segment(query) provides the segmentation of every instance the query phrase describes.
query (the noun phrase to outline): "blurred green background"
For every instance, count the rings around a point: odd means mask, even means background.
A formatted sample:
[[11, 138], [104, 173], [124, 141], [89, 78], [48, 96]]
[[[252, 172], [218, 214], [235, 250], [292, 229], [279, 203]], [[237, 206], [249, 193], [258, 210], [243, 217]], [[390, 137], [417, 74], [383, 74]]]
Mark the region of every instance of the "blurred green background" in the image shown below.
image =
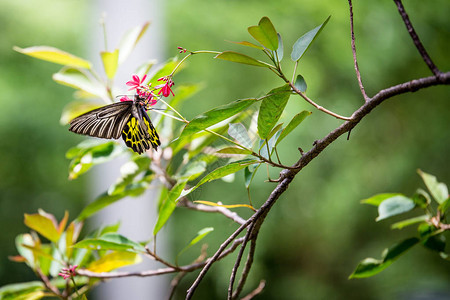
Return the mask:
[[[437, 176], [440, 181], [450, 184], [449, 153], [449, 87], [434, 87], [421, 91], [396, 97], [381, 105], [353, 130], [349, 142], [343, 136], [303, 170], [270, 213], [258, 239], [256, 260], [246, 287], [249, 292], [262, 278], [268, 282], [260, 299], [430, 299], [449, 299], [450, 265], [434, 254], [418, 246], [382, 273], [372, 278], [360, 280], [347, 279], [360, 260], [369, 256], [379, 258], [383, 249], [410, 235], [415, 235], [414, 228], [397, 231], [390, 231], [391, 220], [375, 223], [376, 208], [359, 204], [359, 200], [384, 192], [402, 192], [410, 196], [422, 183], [416, 172], [417, 167]], [[9, 262], [7, 255], [15, 255], [14, 237], [28, 230], [23, 224], [23, 213], [33, 213], [40, 207], [60, 218], [67, 209], [74, 218], [87, 200], [86, 177], [68, 182], [65, 152], [82, 138], [69, 133], [59, 122], [61, 110], [72, 98], [72, 90], [54, 83], [50, 77], [60, 67], [26, 57], [11, 50], [13, 46], [51, 45], [87, 58], [89, 32], [101, 28], [89, 28], [88, 17], [91, 3], [87, 1], [24, 1], [2, 0], [0, 4], [0, 83], [2, 102], [0, 113], [0, 225], [3, 229], [0, 238], [0, 285], [34, 279], [32, 272], [25, 265]], [[330, 22], [300, 63], [299, 70], [308, 83], [308, 95], [322, 106], [348, 116], [363, 102], [355, 77], [350, 46], [348, 7], [346, 1], [281, 0], [277, 1], [243, 1], [171, 0], [165, 2], [167, 58], [177, 54], [177, 45], [193, 50], [240, 50], [251, 55], [252, 49], [243, 49], [226, 41], [251, 40], [245, 28], [257, 23], [262, 16], [268, 16], [283, 37], [285, 49], [284, 72], [291, 75], [290, 49], [297, 38], [332, 15]], [[362, 76], [369, 96], [383, 88], [415, 78], [431, 75], [412, 44], [393, 2], [385, 1], [355, 1], [354, 8], [358, 56]], [[214, 107], [241, 98], [260, 96], [283, 83], [277, 77], [253, 67], [229, 63], [198, 55], [193, 57], [184, 71], [175, 77], [176, 83], [205, 83], [205, 88], [186, 104], [182, 111], [189, 118]], [[446, 0], [435, 0], [432, 5], [415, 0], [405, 3], [407, 12], [435, 63], [445, 72], [450, 69], [448, 50], [450, 38], [450, 3]], [[216, 229], [206, 240], [210, 254], [236, 226], [223, 217], [178, 209], [172, 217], [166, 230], [174, 255], [203, 227], [212, 226]], [[284, 164], [294, 163], [298, 157], [297, 146], [307, 151], [316, 139], [321, 138], [341, 123], [306, 104], [298, 97], [291, 97], [285, 116], [287, 120], [305, 108], [314, 112], [278, 149]], [[242, 174], [238, 173], [234, 183], [216, 182], [205, 186], [194, 195], [196, 199], [244, 204], [247, 200]], [[224, 298], [234, 255], [213, 267], [196, 294], [199, 299]], [[265, 182], [265, 170], [261, 169], [252, 186], [252, 202], [257, 206], [262, 204], [275, 185]], [[190, 274], [182, 282], [177, 296], [180, 300], [196, 274]], [[186, 263], [198, 256], [198, 246], [185, 254], [182, 262]], [[245, 217], [250, 214], [242, 209], [238, 213]], [[276, 178], [278, 170], [271, 173]]]

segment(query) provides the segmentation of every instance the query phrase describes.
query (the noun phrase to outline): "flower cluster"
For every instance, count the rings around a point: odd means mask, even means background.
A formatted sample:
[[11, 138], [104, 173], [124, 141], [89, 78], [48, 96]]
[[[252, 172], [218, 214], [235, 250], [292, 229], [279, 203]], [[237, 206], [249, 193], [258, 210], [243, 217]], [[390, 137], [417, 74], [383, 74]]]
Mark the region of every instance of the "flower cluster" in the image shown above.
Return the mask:
[[75, 265], [73, 266], [69, 266], [69, 268], [62, 268], [60, 273], [58, 275], [63, 277], [65, 280], [75, 276], [76, 274], [75, 270], [78, 266], [79, 265]]
[[[144, 82], [148, 75], [144, 75], [141, 79], [138, 75], [133, 75], [132, 80], [127, 82], [126, 85], [130, 87], [129, 90], [136, 90], [136, 94], [141, 98], [145, 99], [148, 106], [152, 106], [157, 103], [158, 95], [161, 95], [167, 98], [170, 94], [174, 95], [174, 94], [171, 88], [174, 84], [173, 79], [172, 81], [171, 76], [167, 76], [159, 78], [158, 81], [163, 81], [166, 83], [155, 86], [156, 87], [151, 88], [150, 84], [146, 85], [145, 86]], [[125, 96], [120, 99], [120, 101], [133, 101], [126, 96]], [[158, 90], [159, 90], [157, 94], [153, 93]]]

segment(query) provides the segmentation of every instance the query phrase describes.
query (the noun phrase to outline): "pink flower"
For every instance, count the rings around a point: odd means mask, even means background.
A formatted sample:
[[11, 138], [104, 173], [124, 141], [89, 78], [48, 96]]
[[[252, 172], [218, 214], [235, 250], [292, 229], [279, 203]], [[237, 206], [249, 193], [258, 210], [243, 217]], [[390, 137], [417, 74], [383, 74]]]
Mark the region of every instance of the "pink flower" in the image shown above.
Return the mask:
[[168, 97], [171, 93], [174, 97], [174, 94], [171, 88], [174, 84], [174, 82], [170, 79], [172, 78], [165, 77], [161, 77], [163, 78], [159, 78], [158, 81], [166, 81], [166, 84], [162, 86], [162, 87], [158, 93], [158, 95], [162, 93], [162, 94], [164, 97]]
[[122, 102], [129, 101], [133, 101], [127, 97], [129, 96], [124, 96], [120, 98], [120, 101]]
[[179, 53], [186, 53], [187, 51], [188, 50], [182, 47], [178, 47], [176, 48], [180, 50]]
[[142, 79], [142, 81], [137, 75], [133, 75], [132, 78], [133, 80], [127, 82], [126, 85], [132, 87], [128, 90], [136, 89], [142, 86], [142, 84], [145, 80], [147, 76], [148, 75], [144, 75]]
[[58, 275], [62, 276], [65, 280], [69, 278], [74, 277], [76, 274], [75, 269], [79, 266], [77, 265], [73, 265], [75, 266], [71, 266], [68, 268], [62, 268], [60, 273]]

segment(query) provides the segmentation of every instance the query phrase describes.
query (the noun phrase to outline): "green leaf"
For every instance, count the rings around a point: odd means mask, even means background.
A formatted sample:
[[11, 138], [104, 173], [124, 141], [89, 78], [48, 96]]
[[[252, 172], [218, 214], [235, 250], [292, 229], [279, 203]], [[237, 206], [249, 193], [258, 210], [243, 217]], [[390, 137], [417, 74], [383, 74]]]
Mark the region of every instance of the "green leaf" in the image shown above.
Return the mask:
[[183, 197], [187, 195], [192, 192], [200, 186], [206, 183], [226, 176], [235, 173], [249, 165], [256, 163], [256, 160], [241, 160], [243, 161], [239, 161], [233, 162], [227, 165], [217, 168], [208, 174], [204, 177], [193, 187], [188, 190], [184, 190], [179, 197]]
[[94, 250], [107, 250], [124, 251], [138, 253], [142, 253], [146, 252], [145, 248], [140, 244], [125, 237], [117, 233], [111, 232], [103, 235], [97, 238], [91, 238], [85, 239], [72, 246], [75, 248], [80, 248]]
[[81, 115], [84, 113], [100, 107], [104, 105], [91, 101], [81, 100], [77, 100], [71, 102], [64, 107], [63, 110], [60, 120], [60, 124], [63, 125], [67, 125], [70, 121], [76, 117]]
[[382, 271], [394, 262], [399, 256], [403, 254], [408, 250], [419, 242], [419, 239], [415, 238], [409, 238], [398, 244], [390, 248], [383, 251], [383, 256], [382, 260], [378, 260], [373, 258], [367, 258], [360, 262], [354, 272], [350, 275], [349, 279], [356, 278], [363, 278], [370, 277], [377, 274]]
[[151, 161], [149, 157], [143, 156], [136, 156], [131, 160], [122, 165], [120, 169], [121, 176], [108, 190], [108, 194], [111, 195], [119, 194], [125, 191], [138, 175], [145, 171], [149, 170], [150, 163]]
[[216, 152], [217, 153], [224, 154], [228, 154], [245, 155], [249, 155], [253, 152], [240, 148], [236, 147], [227, 147], [222, 149], [221, 149]]
[[441, 213], [441, 214], [445, 214], [450, 207], [450, 197], [448, 198], [444, 201], [444, 202], [440, 204], [438, 208]]
[[178, 257], [188, 249], [199, 242], [211, 232], [215, 230], [214, 229], [213, 227], [207, 227], [202, 229], [197, 233], [196, 237], [193, 238], [188, 245], [179, 252], [176, 257], [176, 264], [178, 264]]
[[441, 252], [441, 254], [446, 255], [444, 252], [445, 250], [446, 242], [445, 238], [442, 234], [443, 230], [437, 229], [433, 224], [425, 223], [420, 224], [418, 228], [418, 232], [421, 239], [422, 244], [429, 249], [437, 252]]
[[268, 17], [263, 17], [259, 22], [258, 26], [252, 26], [248, 28], [248, 32], [260, 43], [266, 48], [274, 51], [278, 49], [278, 40], [277, 33], [273, 25]]
[[178, 180], [186, 180], [190, 181], [194, 180], [199, 176], [206, 170], [207, 164], [205, 161], [199, 160], [191, 160], [186, 164], [182, 167], [179, 173], [174, 176]]
[[39, 214], [25, 214], [24, 222], [27, 227], [34, 230], [51, 241], [53, 242], [57, 242], [60, 236], [60, 235], [53, 221], [46, 217]]
[[253, 98], [254, 99], [247, 99], [237, 100], [228, 104], [218, 107], [206, 112], [203, 114], [196, 117], [191, 121], [185, 127], [180, 135], [179, 139], [183, 139], [220, 122], [241, 112], [247, 108], [258, 100]]
[[146, 252], [145, 248], [139, 243], [131, 240], [122, 235], [115, 232], [109, 232], [102, 235], [97, 239], [101, 240], [119, 244], [122, 245], [126, 245], [132, 247], [133, 250], [138, 253], [141, 252]]
[[440, 204], [442, 204], [449, 196], [449, 194], [447, 186], [443, 183], [438, 182], [436, 177], [430, 174], [428, 174], [420, 170], [418, 170], [419, 175], [421, 176], [424, 182], [434, 199]]
[[369, 198], [361, 200], [360, 202], [363, 204], [367, 204], [371, 205], [376, 206], [378, 207], [384, 200], [397, 196], [403, 196], [403, 194], [397, 193], [384, 193], [382, 194], [378, 194]]
[[431, 198], [427, 192], [419, 188], [413, 196], [412, 199], [416, 205], [420, 207], [425, 209], [431, 202]]
[[251, 141], [246, 128], [245, 127], [242, 123], [230, 123], [229, 126], [228, 134], [232, 137], [241, 145], [247, 148], [251, 148], [252, 146], [252, 141]]
[[33, 252], [25, 246], [32, 246], [36, 245], [31, 234], [26, 233], [28, 234], [21, 234], [16, 237], [15, 241], [15, 245], [18, 252], [26, 261], [27, 265], [34, 270], [35, 268], [35, 258]]
[[93, 250], [112, 250], [123, 251], [132, 250], [132, 247], [128, 245], [123, 245], [116, 243], [92, 238], [94, 239], [88, 239], [82, 240], [79, 242], [73, 245], [74, 248], [79, 248]]
[[301, 74], [297, 75], [294, 85], [297, 89], [304, 93], [305, 93], [307, 89], [307, 85], [305, 80]]
[[299, 125], [301, 124], [304, 119], [308, 116], [312, 114], [312, 112], [308, 111], [303, 111], [294, 116], [287, 126], [282, 131], [277, 141], [276, 140], [276, 145], [277, 145], [289, 134]]
[[129, 30], [122, 38], [119, 45], [119, 57], [118, 61], [121, 65], [131, 53], [147, 29], [150, 24], [149, 22], [145, 22], [143, 25], [137, 26]]
[[255, 175], [261, 164], [259, 163], [260, 164], [256, 164], [248, 166], [244, 169], [244, 176], [246, 189], [249, 190], [250, 185]]
[[298, 61], [304, 54], [308, 49], [312, 43], [317, 37], [325, 26], [329, 20], [331, 16], [329, 16], [325, 21], [325, 22], [308, 32], [301, 37], [294, 43], [293, 48], [291, 55], [291, 59], [294, 61]]
[[261, 67], [265, 67], [269, 68], [270, 66], [271, 65], [262, 62], [244, 54], [232, 51], [225, 51], [220, 53], [213, 58], [216, 58], [221, 59], [233, 62], [244, 64]]
[[60, 84], [84, 91], [85, 92], [98, 97], [102, 99], [107, 102], [111, 101], [108, 96], [105, 87], [88, 73], [86, 71], [79, 68], [71, 67], [64, 67], [57, 73], [53, 74], [52, 79], [56, 82]]
[[402, 195], [399, 195], [386, 199], [378, 206], [378, 211], [379, 215], [375, 221], [379, 221], [411, 210], [415, 207], [414, 201]]
[[[169, 75], [172, 71], [178, 64], [178, 62], [177, 58], [172, 58], [165, 62], [165, 64], [158, 69], [153, 75], [150, 79], [148, 83], [153, 87], [158, 85], [162, 82], [157, 80], [160, 79], [160, 78]], [[182, 65], [178, 67], [178, 73], [183, 67], [183, 65]]]
[[167, 195], [161, 204], [159, 212], [157, 221], [153, 230], [153, 235], [156, 235], [165, 224], [173, 212], [176, 206], [176, 201], [179, 197], [183, 190], [186, 185], [187, 181], [181, 181], [174, 186], [167, 194]]
[[241, 45], [254, 48], [262, 50], [264, 49], [264, 47], [256, 45], [250, 42], [246, 41], [238, 42], [230, 41], [228, 41], [232, 43]]
[[276, 142], [280, 135], [282, 131], [283, 130], [280, 130], [275, 133], [275, 134], [268, 142], [266, 145], [266, 140], [261, 140], [260, 143], [260, 155], [268, 159], [270, 155], [269, 156], [269, 152], [271, 155], [273, 151], [276, 144]]
[[391, 225], [391, 229], [403, 229], [403, 228], [411, 225], [429, 220], [429, 216], [427, 215], [423, 215], [416, 217], [405, 220], [395, 223]]
[[31, 281], [29, 282], [17, 283], [9, 284], [5, 285], [0, 288], [0, 299], [7, 300], [18, 300], [16, 299], [23, 300], [39, 299], [41, 298], [30, 297], [37, 294], [34, 293], [43, 292], [45, 289], [44, 283], [40, 281]]
[[105, 73], [109, 79], [113, 79], [116, 73], [118, 67], [119, 51], [117, 48], [114, 52], [110, 52], [104, 51], [100, 52], [100, 54], [103, 64], [105, 72]]
[[262, 139], [266, 139], [269, 134], [278, 121], [289, 99], [291, 92], [290, 86], [286, 84], [281, 87], [273, 89], [267, 95], [269, 96], [262, 100], [258, 116], [258, 134]]
[[139, 66], [135, 72], [135, 74], [139, 76], [141, 78], [146, 74], [148, 74], [150, 70], [157, 62], [157, 61], [158, 60], [152, 59], [146, 61]]
[[115, 195], [110, 195], [106, 192], [100, 195], [99, 197], [84, 208], [79, 215], [76, 220], [78, 221], [82, 221], [94, 214], [100, 210], [128, 196], [138, 196], [145, 192], [148, 187], [148, 183], [144, 182], [139, 182], [128, 185], [125, 190], [120, 193], [114, 194]]
[[89, 139], [82, 142], [75, 147], [69, 149], [65, 157], [72, 160], [69, 165], [69, 179], [75, 179], [89, 170], [92, 166], [106, 162], [116, 157], [124, 152], [124, 148], [119, 146], [115, 141], [109, 141], [105, 142], [101, 140]]
[[278, 42], [278, 50], [277, 48], [276, 52], [278, 59], [278, 61], [281, 62], [283, 58], [284, 54], [284, 50], [283, 43], [281, 36], [278, 32], [277, 34]]
[[117, 251], [107, 254], [96, 261], [92, 262], [86, 269], [93, 272], [99, 273], [104, 272], [108, 272], [115, 269], [126, 266], [136, 264], [141, 262], [142, 260], [138, 254], [134, 253]]
[[56, 48], [47, 46], [38, 46], [26, 48], [21, 48], [14, 46], [13, 49], [18, 52], [30, 56], [43, 60], [58, 64], [63, 65], [88, 69], [92, 67], [90, 62], [81, 58]]

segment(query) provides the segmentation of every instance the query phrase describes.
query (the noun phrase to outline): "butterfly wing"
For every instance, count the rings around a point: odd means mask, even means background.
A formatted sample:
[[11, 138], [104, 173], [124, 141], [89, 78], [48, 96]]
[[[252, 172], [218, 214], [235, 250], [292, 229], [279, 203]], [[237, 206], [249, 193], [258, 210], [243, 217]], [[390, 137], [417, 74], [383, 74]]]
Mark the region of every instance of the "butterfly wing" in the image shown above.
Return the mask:
[[125, 125], [129, 120], [132, 112], [133, 102], [129, 101], [124, 101], [104, 106], [86, 113], [77, 117], [70, 121], [70, 126], [69, 130], [75, 133], [96, 137], [109, 139], [112, 138], [117, 139], [120, 137]]
[[133, 109], [127, 122], [123, 129], [122, 133], [122, 137], [128, 147], [129, 147], [135, 152], [140, 154], [147, 150], [152, 146], [156, 150], [160, 143], [159, 137], [150, 119], [144, 109], [137, 104]]

